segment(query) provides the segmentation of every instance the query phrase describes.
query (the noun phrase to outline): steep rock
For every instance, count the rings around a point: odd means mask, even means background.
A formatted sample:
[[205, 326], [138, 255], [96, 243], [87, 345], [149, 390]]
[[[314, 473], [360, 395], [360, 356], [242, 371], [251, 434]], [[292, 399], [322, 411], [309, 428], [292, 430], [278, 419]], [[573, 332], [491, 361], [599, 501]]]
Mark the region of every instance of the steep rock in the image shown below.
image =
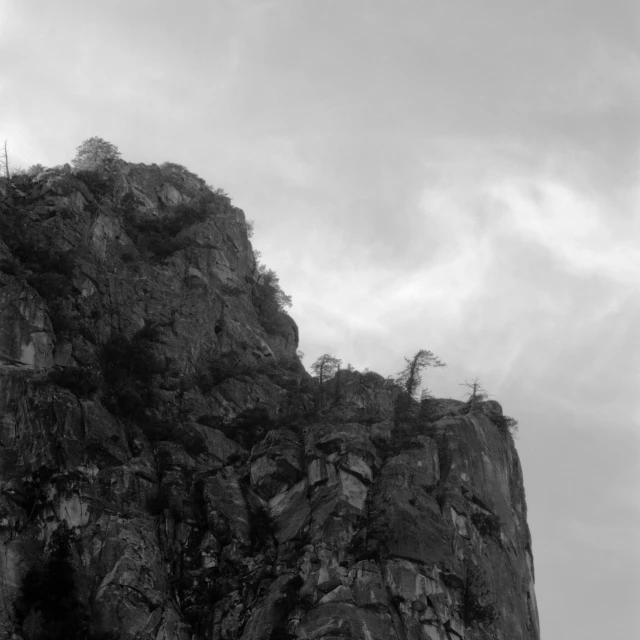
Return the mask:
[[76, 618], [90, 619], [91, 633], [126, 639], [204, 639], [355, 638], [538, 640], [539, 630], [533, 583], [533, 565], [521, 470], [510, 434], [500, 427], [501, 408], [493, 401], [474, 408], [457, 401], [439, 401], [426, 419], [400, 420], [394, 408], [403, 391], [374, 372], [342, 371], [320, 389], [297, 359], [298, 332], [294, 321], [279, 310], [267, 318], [255, 297], [259, 279], [243, 212], [179, 165], [150, 166], [119, 163], [116, 176], [75, 173], [65, 166], [25, 180], [14, 205], [0, 204], [0, 638], [35, 638], [46, 623], [42, 601], [29, 601], [25, 583], [49, 569], [56, 544], [66, 540], [77, 597]]

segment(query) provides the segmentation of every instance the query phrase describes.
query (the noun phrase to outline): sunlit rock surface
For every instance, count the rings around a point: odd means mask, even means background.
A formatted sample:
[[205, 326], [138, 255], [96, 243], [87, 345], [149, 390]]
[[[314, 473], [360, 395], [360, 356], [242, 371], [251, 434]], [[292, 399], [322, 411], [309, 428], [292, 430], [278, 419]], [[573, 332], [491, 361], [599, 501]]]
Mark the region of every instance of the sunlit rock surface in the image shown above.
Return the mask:
[[4, 219], [18, 213], [49, 252], [72, 252], [63, 296], [53, 297], [42, 283], [63, 281], [29, 267], [25, 248], [3, 235], [0, 255], [0, 638], [36, 638], [42, 621], [20, 594], [28, 571], [44, 564], [57, 534], [71, 539], [71, 561], [81, 605], [89, 612], [94, 631], [125, 639], [310, 639], [357, 638], [365, 640], [539, 640], [539, 631], [522, 474], [512, 439], [490, 419], [502, 411], [494, 400], [471, 412], [462, 401], [441, 401], [418, 426], [399, 423], [394, 408], [400, 389], [377, 374], [342, 371], [322, 389], [305, 373], [296, 355], [298, 332], [294, 321], [282, 313], [276, 326], [264, 326], [255, 303], [256, 268], [243, 213], [224, 196], [209, 197], [207, 215], [178, 231], [179, 248], [158, 260], [128, 235], [127, 215], [158, 220], [210, 193], [203, 181], [179, 168], [121, 164], [114, 189], [101, 199], [67, 168], [47, 171], [25, 185], [13, 209], [0, 205]]

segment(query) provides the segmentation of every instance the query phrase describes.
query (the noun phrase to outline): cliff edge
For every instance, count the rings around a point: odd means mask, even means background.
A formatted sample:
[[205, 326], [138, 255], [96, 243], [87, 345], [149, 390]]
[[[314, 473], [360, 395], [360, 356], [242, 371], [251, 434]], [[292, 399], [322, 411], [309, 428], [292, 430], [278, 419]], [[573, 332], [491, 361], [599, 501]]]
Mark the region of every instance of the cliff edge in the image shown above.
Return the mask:
[[119, 161], [112, 172], [74, 171], [68, 165], [16, 178], [0, 192], [0, 638], [31, 640], [50, 638], [260, 640], [357, 638], [364, 640], [540, 640], [533, 563], [521, 467], [497, 402], [432, 401], [408, 418], [396, 410], [403, 390], [377, 374], [343, 370], [322, 385], [305, 371], [297, 355], [298, 328], [283, 309], [277, 279], [255, 261], [244, 213], [225, 195], [179, 165], [136, 165]]

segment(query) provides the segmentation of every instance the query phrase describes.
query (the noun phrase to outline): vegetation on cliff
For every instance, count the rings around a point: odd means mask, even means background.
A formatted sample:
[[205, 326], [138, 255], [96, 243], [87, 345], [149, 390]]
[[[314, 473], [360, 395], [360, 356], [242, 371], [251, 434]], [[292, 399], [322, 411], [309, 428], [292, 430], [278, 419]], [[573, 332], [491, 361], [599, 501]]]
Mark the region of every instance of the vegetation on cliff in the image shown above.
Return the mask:
[[492, 426], [509, 420], [477, 383], [468, 402], [436, 399], [426, 389], [419, 398], [422, 370], [445, 365], [429, 351], [420, 349], [395, 377], [341, 367], [340, 359], [325, 353], [306, 372], [299, 359], [297, 326], [285, 312], [291, 303], [274, 271], [261, 264], [248, 241], [250, 225], [228, 197], [179, 165], [128, 165], [113, 150], [94, 140], [98, 155], [82, 154], [76, 165], [11, 176], [13, 203], [0, 199], [1, 382], [0, 467], [0, 586], [6, 607], [0, 613], [0, 634], [18, 633], [27, 640], [109, 634], [123, 640], [241, 638], [279, 639], [325, 635], [393, 640], [424, 637], [507, 637], [519, 640], [537, 640], [529, 563], [530, 545], [520, 470], [509, 431]]

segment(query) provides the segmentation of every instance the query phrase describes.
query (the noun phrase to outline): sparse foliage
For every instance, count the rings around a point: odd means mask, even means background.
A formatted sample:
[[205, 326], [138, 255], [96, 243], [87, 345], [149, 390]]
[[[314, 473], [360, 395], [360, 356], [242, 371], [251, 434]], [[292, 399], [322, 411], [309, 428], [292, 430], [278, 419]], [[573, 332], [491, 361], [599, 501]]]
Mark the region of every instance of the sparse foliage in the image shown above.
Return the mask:
[[[471, 382], [465, 382], [459, 386], [465, 386], [469, 389], [467, 403], [464, 413], [478, 409], [480, 404], [488, 400], [490, 396], [480, 384], [479, 380], [476, 378]], [[506, 434], [508, 433], [515, 437], [518, 429], [518, 421], [511, 417], [505, 416], [500, 411], [483, 409], [489, 419], [497, 426], [501, 433]]]
[[470, 407], [476, 407], [479, 403], [488, 399], [489, 395], [480, 384], [480, 383], [477, 377], [471, 382], [466, 381], [458, 386], [464, 386], [469, 389], [468, 394], [467, 402]]
[[252, 300], [260, 321], [263, 326], [268, 333], [277, 333], [283, 329], [281, 313], [285, 308], [290, 307], [292, 303], [291, 296], [285, 294], [280, 285], [278, 276], [274, 270], [268, 268], [264, 265], [257, 262], [256, 278], [254, 287], [252, 293]]
[[406, 367], [396, 376], [396, 383], [403, 387], [404, 389], [411, 398], [415, 399], [418, 390], [422, 381], [421, 373], [424, 368], [428, 366], [435, 367], [443, 367], [447, 365], [442, 362], [430, 351], [421, 349], [410, 359], [405, 357]]
[[518, 431], [518, 421], [511, 417], [500, 414], [491, 414], [489, 417], [492, 422], [497, 426], [501, 433], [505, 434], [508, 433], [513, 437], [515, 437]]

